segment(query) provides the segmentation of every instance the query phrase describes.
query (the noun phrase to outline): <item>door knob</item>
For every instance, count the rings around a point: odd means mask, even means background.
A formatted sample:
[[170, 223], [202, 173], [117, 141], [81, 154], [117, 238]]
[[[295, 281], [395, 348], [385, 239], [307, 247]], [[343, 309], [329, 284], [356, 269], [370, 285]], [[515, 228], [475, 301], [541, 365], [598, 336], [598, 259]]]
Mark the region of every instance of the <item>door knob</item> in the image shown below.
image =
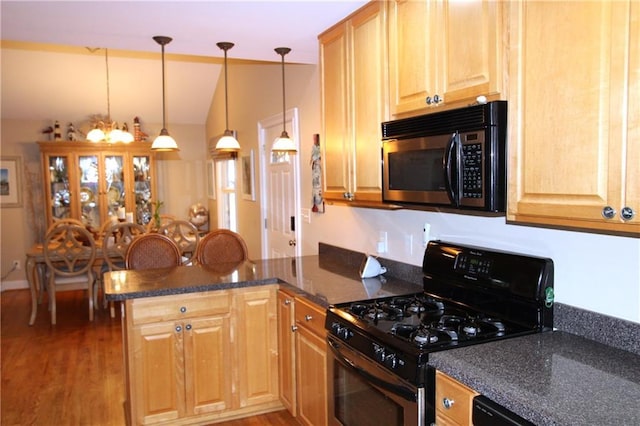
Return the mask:
[[289, 240], [289, 246], [296, 246], [296, 241], [294, 240]]

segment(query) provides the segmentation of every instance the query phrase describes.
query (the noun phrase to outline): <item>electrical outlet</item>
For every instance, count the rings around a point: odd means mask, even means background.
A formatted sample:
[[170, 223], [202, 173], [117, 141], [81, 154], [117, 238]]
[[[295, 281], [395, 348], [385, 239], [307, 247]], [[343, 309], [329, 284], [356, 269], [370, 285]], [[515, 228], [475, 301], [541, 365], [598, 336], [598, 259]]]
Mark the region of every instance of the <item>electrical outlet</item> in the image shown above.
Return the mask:
[[21, 268], [21, 262], [18, 260], [14, 260], [12, 263], [13, 268], [16, 270], [22, 269]]

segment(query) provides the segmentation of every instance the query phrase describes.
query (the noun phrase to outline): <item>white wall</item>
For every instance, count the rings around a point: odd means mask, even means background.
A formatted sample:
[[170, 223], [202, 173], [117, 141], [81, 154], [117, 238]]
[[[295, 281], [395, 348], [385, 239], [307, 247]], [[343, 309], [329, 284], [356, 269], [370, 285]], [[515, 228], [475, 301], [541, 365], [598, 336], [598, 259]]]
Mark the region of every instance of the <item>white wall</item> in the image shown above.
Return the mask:
[[304, 228], [305, 237], [357, 251], [375, 253], [379, 232], [385, 230], [388, 234], [388, 253], [379, 254], [383, 257], [421, 266], [423, 251], [421, 234], [424, 222], [431, 223], [431, 239], [440, 239], [549, 257], [553, 259], [555, 268], [555, 289], [556, 301], [620, 318], [640, 323], [640, 239], [506, 224], [504, 217], [490, 218], [444, 213], [403, 210], [391, 211], [357, 208], [334, 205], [327, 205], [325, 215], [313, 214], [311, 223]]

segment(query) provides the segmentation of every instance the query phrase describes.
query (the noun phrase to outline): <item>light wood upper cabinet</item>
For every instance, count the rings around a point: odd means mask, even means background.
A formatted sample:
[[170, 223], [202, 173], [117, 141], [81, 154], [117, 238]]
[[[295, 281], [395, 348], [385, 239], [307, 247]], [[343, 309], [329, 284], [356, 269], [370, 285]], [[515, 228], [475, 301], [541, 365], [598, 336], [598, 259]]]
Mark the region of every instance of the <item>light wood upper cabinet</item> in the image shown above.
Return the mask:
[[381, 140], [380, 123], [388, 118], [387, 30], [385, 2], [371, 2], [319, 36], [321, 73], [323, 124], [324, 197], [328, 200], [353, 201], [381, 201], [381, 181], [380, 148]]
[[155, 155], [150, 149], [152, 143], [136, 142], [129, 144], [109, 144], [105, 143], [50, 141], [52, 142], [38, 142], [41, 153], [43, 169], [45, 210], [48, 225], [57, 219], [72, 218], [80, 220], [86, 225], [97, 230], [111, 216], [116, 216], [119, 207], [124, 207], [126, 211], [134, 213], [134, 219], [137, 223], [146, 224], [152, 217], [152, 201], [155, 201]]
[[[510, 2], [511, 47], [509, 115], [509, 185], [507, 218], [512, 221], [635, 234], [640, 234], [640, 65], [638, 44], [640, 39], [640, 4], [636, 1], [572, 1], [538, 2]], [[623, 211], [631, 217], [627, 219], [622, 218]]]
[[432, 108], [446, 108], [463, 106], [475, 101], [477, 96], [484, 95], [488, 100], [505, 99], [506, 37], [503, 2], [484, 0], [454, 1], [428, 1], [396, 0], [389, 3], [389, 53], [391, 113], [396, 116], [407, 116], [427, 112]]

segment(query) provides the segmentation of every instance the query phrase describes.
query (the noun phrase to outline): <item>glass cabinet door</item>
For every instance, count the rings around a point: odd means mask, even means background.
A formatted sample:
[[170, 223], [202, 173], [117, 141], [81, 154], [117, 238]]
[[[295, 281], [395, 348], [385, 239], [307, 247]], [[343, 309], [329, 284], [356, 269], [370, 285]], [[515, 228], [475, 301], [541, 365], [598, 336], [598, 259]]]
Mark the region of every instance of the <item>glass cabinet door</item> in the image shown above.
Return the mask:
[[82, 155], [78, 157], [79, 185], [79, 197], [81, 217], [82, 222], [87, 226], [96, 229], [100, 228], [99, 182], [98, 160], [98, 156], [94, 155]]
[[152, 190], [150, 157], [146, 155], [133, 155], [134, 186], [136, 210], [135, 215], [137, 223], [142, 224], [146, 224], [151, 220], [153, 212], [152, 209]]
[[107, 197], [107, 217], [118, 217], [118, 210], [122, 208], [126, 212], [124, 170], [124, 157], [120, 155], [106, 155], [104, 158], [105, 184], [104, 186]]
[[51, 156], [48, 158], [49, 164], [49, 171], [50, 193], [52, 198], [51, 203], [51, 212], [52, 218], [56, 219], [71, 218], [71, 207], [69, 181], [69, 158], [66, 156]]

